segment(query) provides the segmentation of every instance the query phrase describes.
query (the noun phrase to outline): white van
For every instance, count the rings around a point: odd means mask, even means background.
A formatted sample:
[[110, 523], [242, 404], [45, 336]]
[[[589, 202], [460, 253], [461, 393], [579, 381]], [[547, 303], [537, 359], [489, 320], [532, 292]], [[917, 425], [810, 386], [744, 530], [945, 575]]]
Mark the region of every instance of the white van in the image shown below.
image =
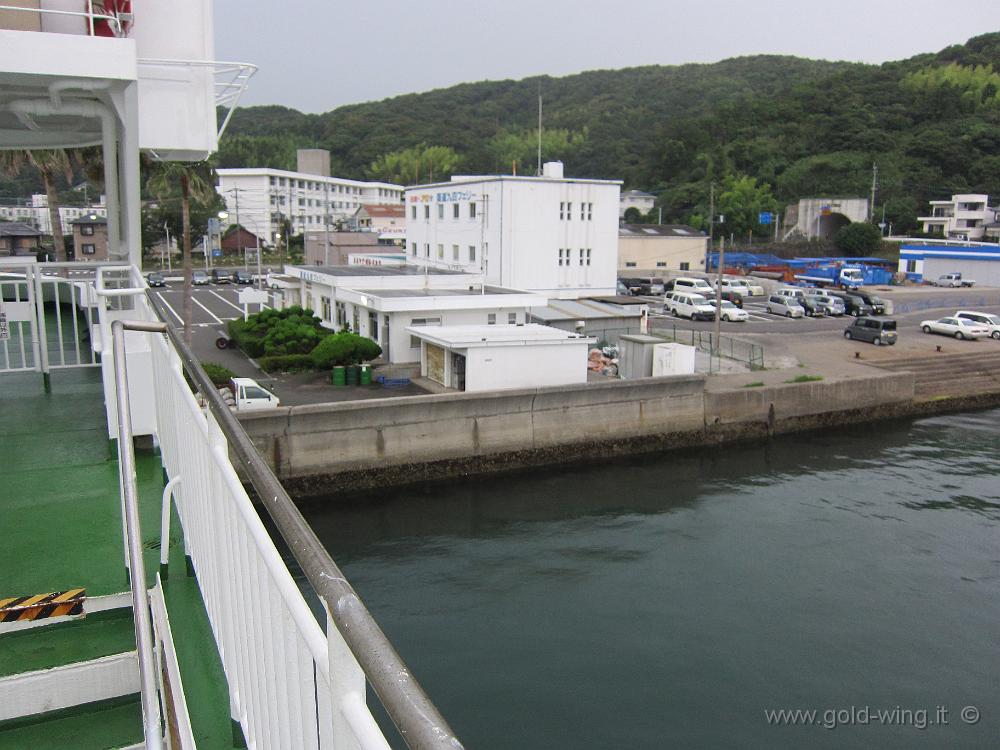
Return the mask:
[[805, 297], [807, 290], [802, 288], [790, 287], [785, 287], [777, 290], [774, 294], [778, 296], [789, 297], [795, 299], [802, 299]]
[[231, 378], [230, 382], [237, 411], [245, 411], [277, 408], [281, 402], [276, 396], [262, 387], [252, 378]]
[[664, 311], [668, 311], [675, 316], [690, 318], [692, 320], [715, 320], [716, 308], [701, 294], [685, 291], [675, 291], [669, 293], [665, 296]]
[[716, 284], [721, 287], [721, 291], [730, 291], [742, 297], [747, 297], [752, 296], [752, 292], [747, 282], [741, 279], [736, 279], [722, 278], [721, 283], [717, 282]]
[[704, 279], [685, 277], [679, 277], [673, 280], [673, 290], [679, 292], [691, 292], [707, 296], [713, 295], [715, 290]]

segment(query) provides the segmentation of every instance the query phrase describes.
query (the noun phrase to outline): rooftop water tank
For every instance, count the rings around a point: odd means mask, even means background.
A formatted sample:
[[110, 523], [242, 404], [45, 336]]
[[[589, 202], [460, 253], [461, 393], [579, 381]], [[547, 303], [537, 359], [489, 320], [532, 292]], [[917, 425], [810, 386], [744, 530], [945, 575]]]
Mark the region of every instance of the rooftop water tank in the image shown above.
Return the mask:
[[553, 161], [543, 163], [542, 173], [543, 177], [558, 179], [563, 179], [564, 174], [563, 169], [563, 163], [560, 161]]

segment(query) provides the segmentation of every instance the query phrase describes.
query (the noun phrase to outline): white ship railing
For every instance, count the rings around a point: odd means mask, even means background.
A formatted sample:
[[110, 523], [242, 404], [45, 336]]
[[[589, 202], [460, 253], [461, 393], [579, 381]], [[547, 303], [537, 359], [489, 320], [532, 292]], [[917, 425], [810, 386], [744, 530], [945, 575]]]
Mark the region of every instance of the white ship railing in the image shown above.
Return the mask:
[[[176, 331], [168, 327], [168, 337], [149, 333], [157, 431], [163, 464], [171, 481], [163, 501], [173, 498], [183, 530], [185, 551], [196, 574], [228, 683], [233, 717], [240, 723], [250, 748], [386, 750], [390, 746], [366, 704], [366, 687], [371, 685], [410, 748], [461, 750], [460, 743], [258, 454], [243, 430]], [[237, 459], [326, 609], [326, 629], [319, 624], [263, 524], [231, 460]], [[103, 294], [130, 297], [129, 314], [147, 321], [155, 317], [155, 298], [136, 294], [139, 290], [123, 277], [117, 290], [99, 280]], [[206, 396], [207, 408], [198, 403], [187, 380]]]

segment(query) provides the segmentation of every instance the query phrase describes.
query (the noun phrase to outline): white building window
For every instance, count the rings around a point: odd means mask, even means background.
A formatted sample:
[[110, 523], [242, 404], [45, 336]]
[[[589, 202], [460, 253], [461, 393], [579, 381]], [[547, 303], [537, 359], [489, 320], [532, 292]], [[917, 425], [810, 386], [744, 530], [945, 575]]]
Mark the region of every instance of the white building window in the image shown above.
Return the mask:
[[474, 220], [477, 216], [477, 204], [474, 202], [469, 202], [469, 218]]
[[417, 245], [414, 241], [414, 243], [411, 243], [411, 255], [415, 257], [417, 254]]
[[592, 220], [593, 203], [588, 201], [587, 206], [587, 220]]
[[579, 264], [580, 266], [584, 266], [585, 254], [585, 250], [583, 249], [579, 249]]
[[425, 257], [429, 258], [430, 256], [430, 245], [429, 243], [425, 243]]
[[425, 208], [424, 215], [425, 220], [430, 220], [430, 209], [429, 205], [425, 205], [424, 208]]
[[453, 205], [453, 219], [460, 219], [460, 205], [457, 201]]
[[437, 258], [442, 261], [444, 257], [444, 245], [440, 243], [437, 246]]
[[564, 265], [564, 249], [560, 248], [558, 252], [558, 264], [560, 267]]
[[689, 262], [681, 262], [680, 265], [679, 270], [684, 271], [690, 270], [690, 266]]
[[470, 245], [468, 249], [469, 249], [469, 262], [476, 262], [476, 249], [475, 245]]
[[437, 218], [440, 220], [444, 218], [444, 204], [439, 203], [437, 206], [438, 211], [437, 212]]
[[580, 208], [580, 220], [582, 221], [586, 219], [586, 208], [587, 204], [582, 202], [581, 201]]
[[565, 202], [560, 202], [559, 207], [560, 205], [559, 212], [559, 218], [561, 221], [565, 219]]
[[586, 262], [585, 265], [590, 267], [591, 263], [591, 250], [589, 247], [585, 252], [585, 258]]
[[571, 220], [572, 216], [572, 202], [567, 202], [566, 205], [566, 220]]
[[489, 313], [488, 315], [488, 319], [487, 321], [488, 325], [495, 325], [496, 323], [496, 314], [494, 313]]
[[458, 262], [459, 258], [459, 245], [455, 244], [452, 246], [453, 254], [453, 260]]
[[517, 317], [516, 313], [512, 312], [508, 313], [508, 324], [513, 325], [517, 324]]
[[626, 268], [635, 268], [637, 264], [635, 263], [637, 262], [626, 262], [625, 265]]
[[656, 263], [656, 267], [661, 268], [665, 268], [667, 265], [667, 263], [662, 261], [657, 261]]

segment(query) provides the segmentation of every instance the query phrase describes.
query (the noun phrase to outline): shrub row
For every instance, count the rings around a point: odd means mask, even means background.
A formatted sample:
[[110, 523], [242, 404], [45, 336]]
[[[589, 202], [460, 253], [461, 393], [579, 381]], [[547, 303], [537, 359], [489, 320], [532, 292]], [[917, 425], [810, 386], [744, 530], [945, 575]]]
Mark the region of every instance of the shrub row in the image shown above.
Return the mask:
[[288, 354], [284, 355], [273, 355], [260, 357], [257, 361], [261, 368], [268, 373], [281, 372], [298, 372], [311, 370], [315, 368], [312, 356], [309, 354]]

